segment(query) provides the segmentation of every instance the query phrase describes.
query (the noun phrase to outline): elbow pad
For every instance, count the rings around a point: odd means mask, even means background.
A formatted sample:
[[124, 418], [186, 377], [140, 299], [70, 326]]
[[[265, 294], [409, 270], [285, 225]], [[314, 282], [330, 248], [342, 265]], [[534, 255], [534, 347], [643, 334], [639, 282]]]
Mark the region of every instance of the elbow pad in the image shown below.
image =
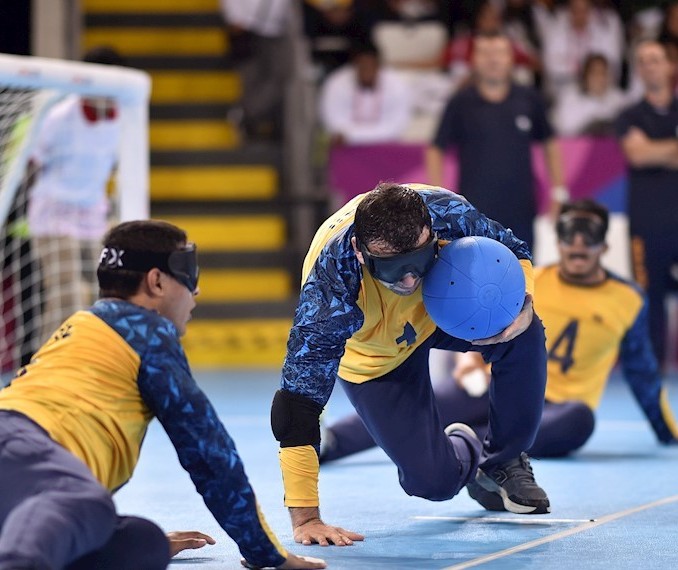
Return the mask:
[[291, 447], [309, 445], [317, 447], [320, 443], [320, 431], [319, 418], [323, 408], [321, 405], [304, 396], [284, 390], [278, 390], [274, 397], [271, 410], [271, 423], [273, 434], [282, 447]]

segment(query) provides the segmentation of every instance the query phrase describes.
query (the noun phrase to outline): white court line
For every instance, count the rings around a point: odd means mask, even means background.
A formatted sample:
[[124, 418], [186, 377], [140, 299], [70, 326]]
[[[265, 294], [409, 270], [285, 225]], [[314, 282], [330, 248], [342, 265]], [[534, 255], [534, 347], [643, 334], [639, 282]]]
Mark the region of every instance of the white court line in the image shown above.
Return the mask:
[[576, 527], [559, 532], [552, 535], [531, 541], [465, 562], [444, 568], [443, 570], [461, 570], [473, 567], [543, 545], [590, 529], [613, 521], [645, 510], [672, 503], [678, 502], [678, 495], [674, 495], [669, 497], [622, 511], [601, 517], [593, 522], [587, 522]]
[[502, 523], [524, 525], [546, 525], [568, 523], [593, 523], [596, 519], [558, 519], [550, 518], [546, 519], [532, 518], [515, 518], [493, 517], [457, 517], [435, 516], [415, 516], [411, 518], [419, 520], [441, 520], [455, 522], [488, 523]]

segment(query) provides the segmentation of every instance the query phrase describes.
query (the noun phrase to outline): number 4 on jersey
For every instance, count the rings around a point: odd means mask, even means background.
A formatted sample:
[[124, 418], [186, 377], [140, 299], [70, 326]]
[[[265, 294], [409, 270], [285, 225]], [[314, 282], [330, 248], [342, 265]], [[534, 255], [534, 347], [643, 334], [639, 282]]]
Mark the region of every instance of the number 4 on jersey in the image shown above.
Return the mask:
[[566, 373], [574, 363], [573, 355], [579, 324], [577, 320], [572, 320], [566, 326], [555, 341], [548, 354], [549, 359], [560, 363], [562, 373]]

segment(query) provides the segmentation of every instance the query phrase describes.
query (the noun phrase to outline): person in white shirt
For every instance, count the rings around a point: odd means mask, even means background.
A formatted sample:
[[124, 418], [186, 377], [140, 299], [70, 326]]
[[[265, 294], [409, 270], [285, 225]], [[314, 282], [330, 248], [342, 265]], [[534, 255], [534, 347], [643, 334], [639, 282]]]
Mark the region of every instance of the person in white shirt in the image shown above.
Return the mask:
[[291, 64], [291, 48], [288, 31], [293, 10], [291, 0], [220, 0], [221, 12], [226, 24], [229, 40], [229, 53], [241, 77], [243, 94], [240, 107], [234, 107], [228, 118], [241, 127], [243, 136], [253, 139], [281, 138], [283, 96], [285, 83], [290, 74]]
[[571, 86], [564, 89], [556, 95], [552, 116], [552, 123], [557, 134], [561, 136], [571, 137], [587, 135], [596, 136], [613, 135], [615, 121], [620, 111], [626, 106], [628, 99], [624, 92], [613, 83], [607, 58], [600, 54], [590, 54], [584, 61], [580, 83], [575, 86]]
[[321, 87], [320, 98], [320, 116], [323, 127], [329, 134], [333, 144], [372, 144], [397, 141], [405, 131], [412, 117], [412, 100], [409, 85], [399, 76], [398, 72], [381, 65], [377, 49], [372, 43], [361, 43], [354, 47], [350, 64], [342, 67], [331, 73]]
[[585, 57], [592, 53], [598, 53], [606, 56], [615, 80], [620, 76], [622, 59], [624, 52], [624, 32], [620, 17], [613, 10], [595, 8], [591, 0], [568, 0], [567, 6], [559, 10], [549, 18], [542, 19], [542, 50], [546, 93], [552, 97], [564, 87], [575, 85], [580, 74]]
[[[41, 340], [46, 341], [70, 314], [91, 304], [97, 295], [96, 271], [102, 238], [107, 230], [108, 203], [107, 190], [109, 181], [117, 163], [121, 141], [121, 121], [116, 103], [112, 98], [84, 97], [72, 93], [49, 110], [36, 135], [36, 142], [30, 158], [30, 169], [38, 172], [29, 194], [28, 225], [33, 247], [40, 261], [45, 305], [42, 315]], [[83, 58], [85, 62], [115, 65], [122, 65], [122, 58], [112, 48], [98, 47], [90, 50]]]

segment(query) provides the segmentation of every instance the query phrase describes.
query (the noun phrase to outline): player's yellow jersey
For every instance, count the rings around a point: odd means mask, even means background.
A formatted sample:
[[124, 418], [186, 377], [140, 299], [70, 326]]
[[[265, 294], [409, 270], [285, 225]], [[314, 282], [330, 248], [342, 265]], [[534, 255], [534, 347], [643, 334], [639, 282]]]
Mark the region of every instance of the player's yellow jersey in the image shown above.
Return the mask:
[[31, 362], [9, 386], [0, 392], [0, 409], [9, 409], [23, 413], [44, 428], [52, 438], [84, 462], [102, 484], [112, 491], [128, 481], [137, 463], [141, 444], [152, 414], [141, 397], [137, 383], [141, 359], [131, 346], [114, 330], [100, 318], [89, 312], [79, 311], [67, 320], [57, 333], [35, 354]]
[[[364, 318], [362, 327], [346, 341], [344, 356], [340, 359], [338, 375], [349, 382], [361, 383], [381, 376], [395, 369], [406, 360], [419, 345], [435, 331], [436, 327], [423, 306], [421, 287], [409, 296], [397, 295], [371, 276], [370, 271], [362, 271], [362, 279], [356, 303]], [[354, 198], [319, 228], [310, 247], [302, 268], [302, 282], [306, 281], [318, 257], [327, 243], [353, 223], [356, 206], [366, 195], [362, 194]]]
[[622, 341], [635, 322], [643, 305], [643, 298], [639, 291], [627, 282], [614, 278], [609, 278], [599, 285], [585, 286], [568, 284], [559, 277], [558, 265], [535, 268], [535, 310], [544, 323], [547, 336], [548, 364], [548, 380], [546, 390], [546, 399], [556, 403], [568, 400], [579, 400], [594, 408], [598, 406], [610, 373], [618, 358]]

